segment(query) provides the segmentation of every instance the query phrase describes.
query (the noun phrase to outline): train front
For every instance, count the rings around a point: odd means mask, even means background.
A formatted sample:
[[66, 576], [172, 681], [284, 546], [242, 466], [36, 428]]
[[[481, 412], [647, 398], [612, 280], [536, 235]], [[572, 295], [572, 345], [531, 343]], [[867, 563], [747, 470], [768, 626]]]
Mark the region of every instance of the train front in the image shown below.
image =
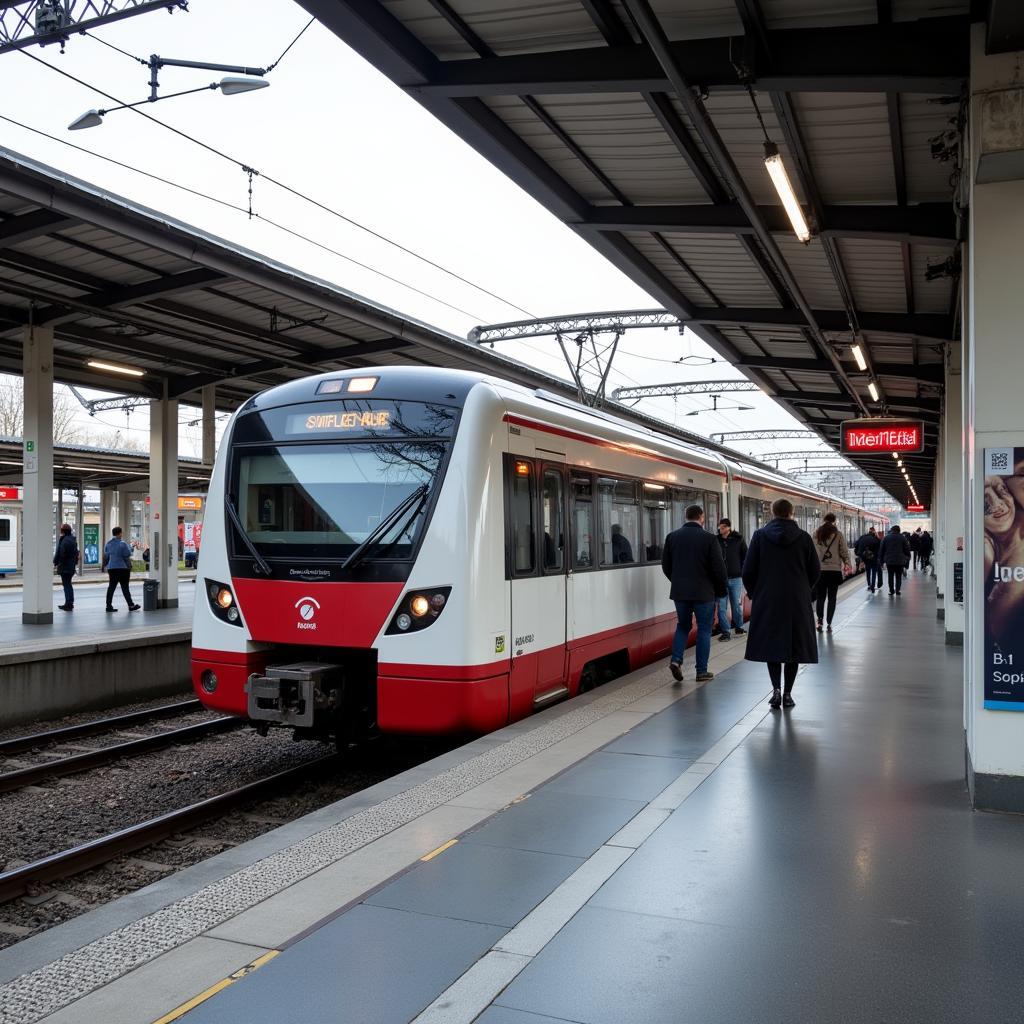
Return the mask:
[[322, 375], [276, 387], [247, 402], [235, 416], [214, 468], [200, 560], [193, 633], [192, 675], [195, 691], [206, 706], [252, 719], [262, 732], [274, 725], [292, 727], [299, 735], [354, 741], [377, 724], [377, 649], [382, 638], [418, 634], [429, 645], [431, 628], [443, 616], [451, 594], [451, 579], [431, 579], [428, 587], [410, 587], [410, 579], [446, 473], [464, 400], [473, 382], [467, 374], [396, 368]]

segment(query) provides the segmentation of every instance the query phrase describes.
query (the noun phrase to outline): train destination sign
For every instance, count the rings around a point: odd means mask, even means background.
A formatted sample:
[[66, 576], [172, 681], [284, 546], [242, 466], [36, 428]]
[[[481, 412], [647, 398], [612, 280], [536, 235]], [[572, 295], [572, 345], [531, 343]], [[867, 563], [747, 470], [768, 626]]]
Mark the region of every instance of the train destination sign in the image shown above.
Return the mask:
[[371, 411], [352, 412], [348, 411], [319, 411], [289, 416], [286, 428], [289, 434], [302, 433], [335, 433], [348, 431], [379, 430], [388, 430], [391, 426], [391, 411], [378, 409]]
[[883, 419], [862, 419], [843, 422], [841, 426], [841, 451], [846, 454], [903, 453], [917, 453], [924, 450], [924, 431], [922, 421]]

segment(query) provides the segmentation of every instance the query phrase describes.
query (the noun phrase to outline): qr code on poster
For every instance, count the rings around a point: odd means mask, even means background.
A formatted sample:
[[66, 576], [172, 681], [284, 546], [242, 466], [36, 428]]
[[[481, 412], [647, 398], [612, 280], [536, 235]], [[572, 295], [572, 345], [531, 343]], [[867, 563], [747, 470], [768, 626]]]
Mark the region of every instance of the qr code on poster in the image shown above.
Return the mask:
[[991, 448], [985, 450], [985, 475], [1013, 475], [1013, 448]]

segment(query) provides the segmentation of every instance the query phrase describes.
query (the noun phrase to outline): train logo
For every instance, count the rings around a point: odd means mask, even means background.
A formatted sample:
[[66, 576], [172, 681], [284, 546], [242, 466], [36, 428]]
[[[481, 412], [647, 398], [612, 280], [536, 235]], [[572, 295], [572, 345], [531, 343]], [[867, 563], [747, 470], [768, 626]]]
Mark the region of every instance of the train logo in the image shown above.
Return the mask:
[[297, 628], [305, 630], [316, 630], [317, 624], [312, 621], [317, 611], [321, 607], [319, 602], [315, 598], [308, 596], [300, 598], [295, 604], [295, 608], [299, 611], [300, 620], [297, 624]]

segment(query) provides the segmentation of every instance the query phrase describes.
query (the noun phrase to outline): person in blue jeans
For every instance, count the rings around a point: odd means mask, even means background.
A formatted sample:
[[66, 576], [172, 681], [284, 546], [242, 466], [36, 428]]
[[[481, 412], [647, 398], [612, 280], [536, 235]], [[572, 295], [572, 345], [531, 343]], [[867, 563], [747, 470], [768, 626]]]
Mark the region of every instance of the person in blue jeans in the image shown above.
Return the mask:
[[130, 611], [139, 610], [140, 606], [133, 601], [129, 588], [131, 568], [131, 548], [122, 538], [122, 528], [116, 525], [112, 530], [112, 537], [107, 542], [104, 549], [103, 567], [108, 573], [108, 586], [106, 596], [106, 612], [113, 612], [117, 610], [112, 604], [113, 595], [119, 585]]
[[718, 540], [726, 566], [728, 594], [718, 600], [718, 622], [716, 632], [721, 642], [730, 641], [730, 628], [727, 614], [731, 603], [732, 621], [732, 628], [736, 635], [745, 634], [742, 599], [743, 589], [741, 576], [747, 549], [746, 543], [741, 535], [732, 529], [730, 519], [722, 517], [718, 525]]
[[669, 669], [675, 681], [683, 681], [682, 664], [686, 644], [694, 617], [697, 624], [696, 652], [696, 681], [704, 682], [714, 678], [708, 668], [715, 601], [727, 594], [726, 566], [717, 538], [704, 530], [704, 511], [700, 505], [689, 505], [685, 512], [686, 523], [666, 536], [662, 559], [663, 573], [671, 581], [670, 597], [677, 609], [677, 621]]

